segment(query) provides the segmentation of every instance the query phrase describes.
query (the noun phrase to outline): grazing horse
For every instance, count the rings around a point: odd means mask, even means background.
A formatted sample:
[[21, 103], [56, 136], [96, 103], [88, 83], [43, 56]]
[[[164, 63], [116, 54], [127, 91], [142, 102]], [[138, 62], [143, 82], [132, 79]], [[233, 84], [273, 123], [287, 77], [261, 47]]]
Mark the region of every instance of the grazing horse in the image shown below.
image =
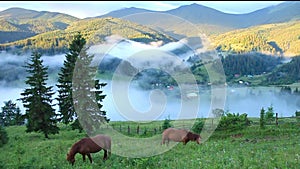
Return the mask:
[[109, 159], [108, 158], [107, 152], [108, 152], [110, 156], [111, 152], [111, 138], [108, 136], [99, 134], [93, 137], [90, 137], [84, 138], [73, 144], [68, 154], [67, 155], [67, 160], [74, 165], [75, 161], [75, 155], [78, 153], [82, 154], [83, 158], [83, 161], [85, 161], [85, 155], [87, 155], [91, 163], [92, 163], [92, 158], [90, 153], [96, 153], [102, 150], [103, 148], [104, 152], [104, 155], [103, 160]]
[[168, 145], [170, 140], [172, 141], [179, 142], [183, 142], [184, 146], [185, 145], [190, 141], [196, 141], [199, 145], [201, 139], [200, 135], [193, 133], [184, 129], [181, 129], [169, 128], [165, 130], [164, 131], [162, 134], [162, 140], [161, 144], [165, 144], [165, 141], [167, 141], [167, 145]]

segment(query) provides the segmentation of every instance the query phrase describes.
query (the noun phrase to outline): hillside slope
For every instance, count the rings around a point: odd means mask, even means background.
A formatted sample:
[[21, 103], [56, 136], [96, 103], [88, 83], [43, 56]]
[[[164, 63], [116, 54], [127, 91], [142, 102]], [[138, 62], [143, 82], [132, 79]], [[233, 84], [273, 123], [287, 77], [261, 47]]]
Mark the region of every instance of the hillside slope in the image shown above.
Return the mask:
[[282, 23], [270, 24], [262, 25], [228, 32], [220, 35], [214, 36], [210, 36], [214, 47], [221, 51], [231, 52], [236, 53], [240, 53], [256, 51], [262, 53], [278, 55], [291, 56], [300, 55], [300, 21], [295, 21], [293, 22]]
[[22, 39], [36, 35], [42, 33], [59, 29], [64, 29], [71, 23], [75, 21], [80, 20], [78, 18], [65, 14], [54, 12], [43, 11], [39, 12], [40, 11], [29, 10], [21, 8], [10, 8], [0, 12], [0, 43], [10, 42]]
[[0, 44], [0, 49], [17, 53], [27, 52], [33, 49], [45, 52], [50, 55], [64, 52], [68, 49], [68, 44], [73, 40], [73, 36], [79, 32], [80, 32], [86, 40], [90, 43], [103, 42], [107, 36], [114, 35], [118, 35], [123, 37], [129, 39], [139, 42], [148, 43], [152, 41], [158, 41], [169, 42], [175, 40], [170, 37], [162, 33], [149, 28], [145, 26], [139, 25], [135, 23], [119, 19], [109, 17], [111, 18], [95, 18], [80, 20], [76, 22], [70, 24], [66, 29], [62, 30], [57, 30], [48, 32], [41, 34], [25, 39], [9, 43], [4, 44]]

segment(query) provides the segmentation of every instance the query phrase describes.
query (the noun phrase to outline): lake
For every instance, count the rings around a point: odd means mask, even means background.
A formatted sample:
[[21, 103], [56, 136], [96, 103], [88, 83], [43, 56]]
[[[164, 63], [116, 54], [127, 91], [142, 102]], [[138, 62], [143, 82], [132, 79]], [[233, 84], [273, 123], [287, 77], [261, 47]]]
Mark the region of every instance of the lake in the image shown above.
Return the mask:
[[[180, 91], [175, 89], [162, 91], [160, 90], [145, 91], [131, 86], [128, 90], [128, 92], [124, 92], [124, 96], [129, 100], [122, 102], [120, 93], [116, 94], [111, 92], [113, 88], [109, 81], [108, 85], [104, 87], [104, 94], [107, 95], [103, 103], [103, 110], [107, 110], [107, 116], [113, 121], [125, 121], [152, 120], [163, 120], [167, 118], [174, 119], [185, 119], [199, 117], [208, 117], [211, 108], [214, 104], [211, 94], [211, 90], [207, 89], [200, 89], [198, 94], [200, 98], [196, 99], [192, 98], [188, 99], [183, 98], [180, 94]], [[282, 94], [279, 87], [226, 87], [224, 90], [226, 94], [221, 96], [216, 95], [215, 97], [225, 98], [223, 109], [232, 113], [247, 113], [249, 117], [259, 117], [261, 108], [267, 109], [268, 107], [273, 106], [274, 113], [278, 113], [279, 117], [290, 117], [295, 115], [295, 111], [300, 110], [300, 96], [293, 94]], [[21, 101], [17, 101], [24, 88], [18, 87], [11, 88], [9, 87], [0, 87], [0, 91], [1, 95], [0, 100], [0, 106], [3, 107], [5, 101], [11, 100], [21, 108], [21, 112], [24, 113], [24, 109]], [[59, 106], [54, 106], [57, 111]], [[58, 103], [55, 100], [54, 103]]]

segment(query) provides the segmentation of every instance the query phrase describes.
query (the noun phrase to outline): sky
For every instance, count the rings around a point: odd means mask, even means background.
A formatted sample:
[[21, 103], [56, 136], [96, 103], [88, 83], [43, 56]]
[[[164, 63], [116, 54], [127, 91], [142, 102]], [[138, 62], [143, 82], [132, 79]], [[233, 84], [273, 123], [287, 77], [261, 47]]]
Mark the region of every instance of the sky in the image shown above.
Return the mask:
[[77, 17], [81, 19], [89, 17], [99, 16], [115, 10], [132, 7], [141, 8], [157, 11], [164, 11], [176, 8], [183, 5], [187, 5], [195, 3], [216, 9], [217, 10], [227, 13], [238, 14], [253, 12], [253, 11], [284, 2], [285, 1], [0, 1], [0, 11], [13, 7], [17, 7], [39, 11], [43, 11], [58, 12], [68, 14]]

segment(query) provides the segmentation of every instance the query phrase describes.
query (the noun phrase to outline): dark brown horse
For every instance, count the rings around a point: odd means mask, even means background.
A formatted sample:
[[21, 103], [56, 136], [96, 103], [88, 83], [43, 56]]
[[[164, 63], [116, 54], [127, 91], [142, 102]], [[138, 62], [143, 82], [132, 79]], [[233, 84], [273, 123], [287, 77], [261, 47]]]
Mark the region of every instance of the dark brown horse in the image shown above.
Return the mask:
[[111, 139], [109, 136], [101, 135], [97, 135], [94, 137], [90, 137], [84, 138], [73, 144], [68, 154], [67, 155], [67, 160], [74, 165], [75, 161], [75, 155], [78, 153], [82, 154], [83, 158], [83, 161], [85, 161], [85, 155], [87, 155], [91, 163], [92, 163], [92, 158], [90, 153], [96, 153], [102, 150], [103, 148], [104, 152], [104, 155], [103, 160], [109, 159], [108, 158], [107, 152], [110, 156], [111, 152]]
[[190, 141], [194, 141], [198, 143], [199, 145], [201, 139], [200, 135], [196, 134], [184, 129], [181, 129], [169, 128], [165, 130], [164, 131], [162, 134], [162, 143], [160, 144], [165, 144], [165, 141], [167, 141], [167, 145], [171, 139], [171, 141], [179, 142], [183, 142], [184, 146], [185, 145]]

